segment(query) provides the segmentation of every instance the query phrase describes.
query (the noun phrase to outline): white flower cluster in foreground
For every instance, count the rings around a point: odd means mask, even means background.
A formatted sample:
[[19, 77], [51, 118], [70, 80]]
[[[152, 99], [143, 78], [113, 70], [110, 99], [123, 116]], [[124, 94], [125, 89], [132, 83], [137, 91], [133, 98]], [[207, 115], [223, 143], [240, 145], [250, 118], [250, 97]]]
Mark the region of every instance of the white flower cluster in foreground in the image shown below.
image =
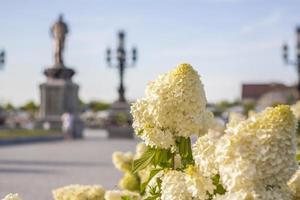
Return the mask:
[[204, 173], [205, 175], [210, 177], [216, 174], [218, 174], [218, 169], [219, 169], [218, 165], [216, 161], [216, 157], [215, 150], [218, 139], [213, 138], [208, 135], [203, 135], [205, 136], [200, 137], [194, 145], [193, 148], [193, 155], [198, 167], [200, 171]]
[[105, 190], [102, 186], [94, 185], [71, 185], [60, 188], [59, 188], [53, 191], [53, 194], [54, 200], [107, 200], [123, 200], [125, 197], [130, 199], [131, 200], [140, 200], [140, 196], [139, 193], [129, 191], [125, 190], [121, 191], [122, 190], [109, 190], [105, 191]]
[[15, 193], [16, 194], [9, 193], [11, 194], [6, 195], [2, 200], [22, 200], [19, 195]]
[[158, 79], [148, 84], [146, 91], [146, 97], [137, 101], [137, 102], [132, 105], [131, 110], [134, 119], [133, 126], [137, 134], [144, 140], [147, 145], [162, 148], [169, 148], [175, 145], [175, 137], [178, 136], [188, 137], [193, 134], [197, 135], [201, 135], [206, 132], [212, 121], [213, 115], [206, 110], [206, 99], [204, 89], [198, 74], [189, 64], [181, 64], [175, 69], [158, 77]]
[[226, 134], [219, 138], [215, 138], [208, 135], [201, 136], [193, 147], [193, 155], [196, 163], [197, 171], [191, 167], [186, 170], [186, 173], [175, 171], [167, 172], [162, 179], [162, 199], [193, 199], [205, 200], [210, 198], [206, 194], [212, 194], [216, 187], [208, 177], [212, 177], [215, 174], [219, 174], [223, 185], [227, 191], [224, 195], [216, 195], [212, 198], [219, 200], [291, 200], [295, 197], [300, 196], [300, 173], [299, 171], [291, 178], [298, 168], [296, 160], [296, 137], [295, 133], [296, 127], [296, 120], [289, 107], [282, 105], [275, 108], [267, 108], [266, 110], [238, 123], [234, 123], [225, 130]]
[[296, 127], [296, 121], [294, 116], [291, 111], [289, 106], [278, 106], [275, 108], [268, 108], [261, 113], [254, 115], [248, 119], [239, 123], [233, 128], [227, 129], [226, 133], [218, 142], [215, 154], [217, 156], [216, 161], [219, 166], [219, 172], [223, 184], [230, 193], [249, 193], [253, 194], [253, 198], [265, 200], [272, 199], [292, 199], [287, 186], [287, 182], [296, 171], [298, 167], [296, 160], [296, 137], [295, 133]]
[[292, 192], [294, 196], [298, 199], [300, 199], [300, 169], [297, 170], [297, 171], [290, 180], [289, 179], [288, 185]]
[[[173, 71], [162, 75], [155, 81], [148, 85], [145, 98], [132, 105], [132, 111], [136, 133], [143, 139], [148, 146], [160, 149], [172, 149], [173, 155], [173, 168], [167, 170], [160, 176], [161, 184], [157, 181], [156, 190], [151, 191], [156, 195], [161, 195], [162, 200], [190, 199], [205, 200], [209, 199], [228, 200], [291, 200], [298, 197], [300, 191], [299, 174], [293, 175], [298, 169], [296, 158], [296, 119], [289, 106], [281, 105], [274, 108], [268, 108], [260, 113], [252, 113], [247, 120], [243, 115], [235, 114], [230, 115], [230, 119], [224, 131], [216, 125], [216, 121], [212, 119], [210, 113], [205, 110], [206, 103], [204, 90], [197, 73], [187, 64], [181, 64]], [[192, 148], [192, 154], [195, 165], [188, 159], [187, 152], [182, 153], [186, 143], [182, 144], [180, 137], [187, 138], [194, 134], [199, 137], [197, 141]], [[180, 168], [174, 166], [174, 160], [179, 153], [182, 157]], [[296, 116], [298, 109], [300, 114], [300, 103], [292, 107]], [[155, 193], [158, 187], [160, 190], [160, 194]], [[187, 162], [191, 163], [189, 165], [183, 164]]]
[[53, 191], [53, 194], [54, 200], [71, 200], [69, 199], [76, 200], [87, 200], [85, 199], [94, 200], [104, 200], [104, 196], [105, 192], [104, 188], [102, 186], [94, 185], [70, 185], [60, 188], [59, 188]]
[[186, 184], [190, 193], [194, 200], [195, 199], [209, 199], [209, 195], [207, 194], [213, 194], [215, 189], [216, 189], [216, 185], [213, 184], [213, 180], [208, 176], [205, 176], [203, 172], [198, 169], [194, 166], [190, 166], [186, 171], [186, 177], [185, 175]]
[[135, 192], [132, 192], [124, 190], [123, 191], [117, 190], [110, 190], [112, 191], [107, 191], [105, 194], [105, 200], [123, 200], [125, 196], [131, 200], [140, 200], [141, 198], [139, 194]]
[[133, 154], [130, 152], [125, 153], [117, 151], [113, 153], [112, 160], [115, 167], [119, 170], [123, 172], [130, 170], [132, 164], [133, 158]]
[[186, 185], [185, 178], [185, 174], [182, 172], [174, 170], [170, 171], [169, 171], [165, 174], [164, 175], [162, 179], [162, 194], [161, 199], [164, 200], [170, 200], [168, 199], [177, 200], [185, 199], [187, 200], [191, 200], [192, 198], [188, 190], [187, 183]]
[[297, 101], [291, 108], [294, 114], [295, 115], [297, 120], [300, 120], [300, 101]]

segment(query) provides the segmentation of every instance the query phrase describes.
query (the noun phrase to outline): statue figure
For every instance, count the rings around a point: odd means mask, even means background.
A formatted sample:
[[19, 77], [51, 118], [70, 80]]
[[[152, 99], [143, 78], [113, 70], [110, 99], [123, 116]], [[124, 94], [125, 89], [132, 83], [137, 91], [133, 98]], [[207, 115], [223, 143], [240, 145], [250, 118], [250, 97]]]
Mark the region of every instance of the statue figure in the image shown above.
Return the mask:
[[58, 21], [54, 23], [50, 30], [51, 34], [51, 35], [54, 39], [55, 43], [55, 66], [58, 67], [62, 67], [64, 66], [63, 62], [63, 58], [62, 54], [63, 54], [65, 40], [66, 36], [68, 33], [68, 28], [67, 24], [63, 21], [63, 14], [59, 15]]

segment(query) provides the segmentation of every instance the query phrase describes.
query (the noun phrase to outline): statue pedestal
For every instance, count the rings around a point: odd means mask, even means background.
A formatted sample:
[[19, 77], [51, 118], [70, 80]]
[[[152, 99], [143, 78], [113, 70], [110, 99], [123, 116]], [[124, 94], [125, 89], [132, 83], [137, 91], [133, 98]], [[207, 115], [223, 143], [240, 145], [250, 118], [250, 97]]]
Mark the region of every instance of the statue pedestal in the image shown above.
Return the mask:
[[109, 138], [133, 138], [134, 136], [134, 131], [132, 127], [132, 117], [130, 113], [130, 105], [126, 102], [114, 102], [111, 107], [108, 118], [109, 118], [106, 128], [109, 134]]
[[78, 95], [79, 87], [78, 85], [72, 82], [71, 78], [75, 73], [72, 69], [66, 68], [53, 68], [46, 69], [44, 73], [47, 77], [47, 82], [40, 84], [40, 92], [41, 96], [40, 103], [41, 101], [40, 107], [39, 120], [38, 125], [51, 129], [61, 129], [62, 125], [61, 117], [63, 113], [71, 113], [74, 117], [74, 132], [72, 135], [75, 137], [82, 137], [82, 128], [78, 127], [76, 129], [76, 125], [80, 125], [83, 126], [81, 121], [78, 116], [80, 111], [80, 107]]

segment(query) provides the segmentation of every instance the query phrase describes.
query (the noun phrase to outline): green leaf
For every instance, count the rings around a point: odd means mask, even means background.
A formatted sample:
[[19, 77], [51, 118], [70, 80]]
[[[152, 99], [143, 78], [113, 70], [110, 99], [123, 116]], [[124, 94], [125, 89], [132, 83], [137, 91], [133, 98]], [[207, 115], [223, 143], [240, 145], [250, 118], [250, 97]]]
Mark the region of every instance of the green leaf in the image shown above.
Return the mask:
[[296, 157], [297, 160], [300, 161], [300, 154], [297, 154]]
[[148, 197], [144, 200], [156, 200], [160, 199], [160, 194], [157, 194], [153, 195], [149, 197]]
[[155, 200], [160, 199], [160, 194], [157, 194], [153, 195], [149, 197], [148, 197], [144, 200]]
[[137, 136], [141, 136], [142, 135], [144, 130], [143, 129], [139, 129], [136, 134]]
[[138, 159], [133, 161], [132, 170], [133, 173], [137, 173], [136, 172], [141, 170], [148, 166], [152, 161], [156, 153], [156, 150], [152, 148], [148, 148], [148, 150], [141, 156], [142, 157]]
[[177, 140], [177, 145], [183, 166], [184, 166], [184, 168], [188, 165], [194, 164], [194, 161], [192, 153], [191, 141], [190, 138], [178, 137]]
[[222, 195], [226, 193], [226, 191], [224, 187], [222, 186], [224, 185], [218, 184], [216, 187], [215, 191], [214, 192], [214, 193]]
[[140, 190], [143, 195], [145, 191], [147, 186], [153, 177], [160, 171], [162, 170], [160, 169], [155, 169], [151, 170], [151, 171], [147, 181], [141, 184], [141, 186]]
[[189, 138], [180, 137], [179, 139], [179, 143], [178, 145], [179, 149], [179, 153], [182, 158], [187, 158], [188, 156], [188, 152], [189, 154], [188, 149], [188, 144]]
[[121, 196], [121, 199], [124, 200], [132, 200], [132, 198], [131, 197], [126, 195], [127, 196]]
[[156, 149], [155, 155], [153, 161], [152, 159], [152, 163], [155, 167], [156, 166], [161, 162], [162, 156], [161, 157], [162, 153], [162, 150], [160, 149]]
[[171, 166], [171, 162], [170, 161], [172, 157], [172, 153], [170, 149], [164, 149], [162, 153], [162, 157], [161, 161], [160, 166], [164, 168], [169, 168]]
[[148, 197], [144, 200], [160, 200], [161, 198], [161, 188], [162, 180], [160, 178], [156, 178], [156, 184], [157, 182], [156, 186], [152, 187], [150, 187], [150, 189], [149, 194], [152, 195]]
[[168, 167], [170, 166], [170, 162], [169, 162], [171, 158], [171, 156], [172, 154], [170, 149], [156, 149], [156, 151], [154, 159], [152, 160], [152, 164], [155, 166], [160, 166], [164, 168]]
[[212, 178], [213, 183], [216, 187], [215, 191], [214, 189], [214, 194], [221, 194], [221, 195], [225, 194], [226, 191], [222, 184], [220, 182], [220, 176], [221, 175], [217, 174]]

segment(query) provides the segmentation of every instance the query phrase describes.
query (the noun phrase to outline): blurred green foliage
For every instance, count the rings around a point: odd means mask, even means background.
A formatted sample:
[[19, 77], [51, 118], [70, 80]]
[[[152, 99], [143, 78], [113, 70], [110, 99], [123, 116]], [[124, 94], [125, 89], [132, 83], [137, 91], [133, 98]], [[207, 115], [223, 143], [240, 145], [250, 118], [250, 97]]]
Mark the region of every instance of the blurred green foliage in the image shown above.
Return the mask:
[[28, 101], [28, 102], [24, 104], [24, 105], [20, 107], [20, 109], [28, 112], [34, 112], [38, 111], [39, 107], [34, 101]]
[[89, 109], [90, 107], [93, 111], [97, 111], [106, 110], [110, 108], [110, 104], [99, 101], [92, 101], [87, 105], [89, 105]]
[[248, 102], [244, 102], [243, 105], [243, 114], [246, 116], [248, 116], [249, 111], [254, 110], [255, 110], [256, 104], [254, 101], [250, 101]]
[[58, 135], [61, 133], [56, 131], [50, 130], [46, 130], [36, 129], [32, 130], [20, 129], [6, 129], [4, 130], [0, 130], [0, 139], [7, 139], [32, 137], [45, 136], [54, 135]]
[[15, 107], [10, 103], [8, 103], [4, 105], [3, 108], [5, 110], [10, 111], [15, 110]]

